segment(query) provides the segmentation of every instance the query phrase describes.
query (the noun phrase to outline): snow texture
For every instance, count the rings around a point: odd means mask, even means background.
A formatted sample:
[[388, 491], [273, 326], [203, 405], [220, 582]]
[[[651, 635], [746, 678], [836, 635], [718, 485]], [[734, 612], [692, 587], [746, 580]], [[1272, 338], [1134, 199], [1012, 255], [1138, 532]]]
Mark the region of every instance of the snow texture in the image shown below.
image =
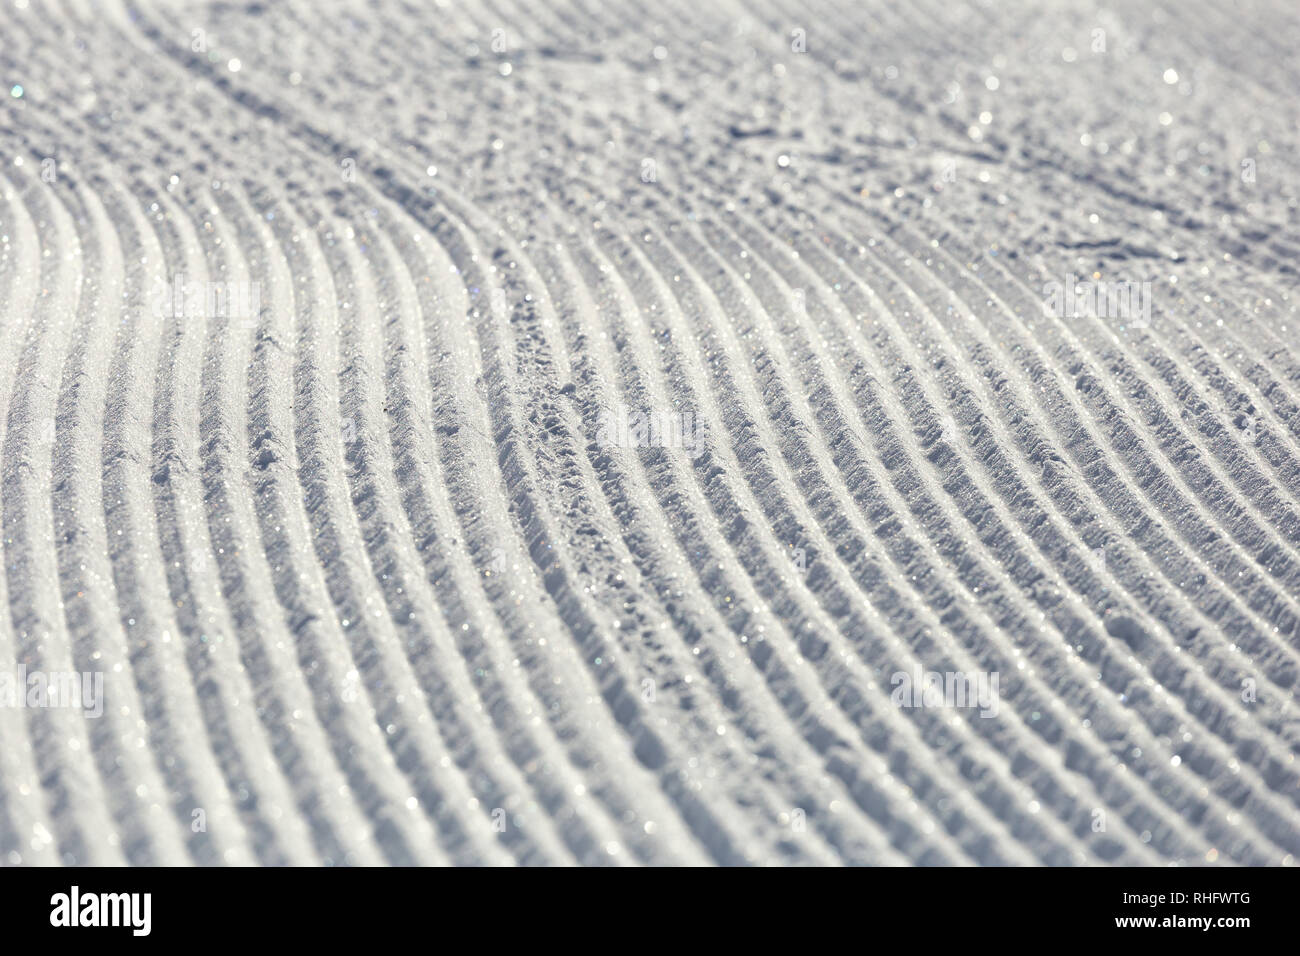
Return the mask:
[[[1300, 366], [1296, 306], [1300, 7], [1286, 0], [1095, 3], [484, 0], [206, 3], [4, 0], [0, 13], [0, 724], [0, 864], [1289, 865], [1300, 850]], [[87, 677], [82, 700], [29, 691], [61, 674]]]

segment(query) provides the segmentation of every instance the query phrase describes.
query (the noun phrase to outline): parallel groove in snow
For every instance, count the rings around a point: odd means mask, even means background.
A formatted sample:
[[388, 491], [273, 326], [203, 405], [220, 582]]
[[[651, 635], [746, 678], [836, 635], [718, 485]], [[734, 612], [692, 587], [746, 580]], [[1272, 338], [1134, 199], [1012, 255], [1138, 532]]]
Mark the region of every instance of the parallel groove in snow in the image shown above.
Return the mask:
[[[728, 2], [715, 9], [672, 0], [650, 21], [629, 3], [449, 3], [433, 14], [409, 0], [322, 11], [297, 1], [263, 11], [156, 1], [0, 13], [0, 65], [25, 83], [0, 128], [0, 606], [0, 667], [104, 672], [106, 714], [0, 707], [0, 864], [1033, 864], [1291, 863], [1300, 848], [1300, 368], [1295, 343], [1293, 130], [1239, 126], [1211, 84], [1253, 102], [1300, 82], [1277, 37], [1296, 16], [1254, 0], [1240, 23], [1201, 3], [1205, 30], [1163, 23], [1149, 10], [1031, 17], [985, 5]], [[1154, 284], [1153, 327], [1045, 314], [1042, 283], [1092, 272]], [[915, 669], [998, 673], [1000, 709], [895, 707], [892, 676]], [[153, 292], [182, 274], [189, 282], [257, 284], [257, 316], [157, 314]], [[619, 406], [696, 421], [701, 449], [606, 446], [601, 425]], [[1039, 75], [1072, 89], [1113, 82], [1134, 96], [1122, 119], [1076, 97], [1045, 105]], [[1216, 193], [1195, 176], [1168, 176], [1180, 147], [1232, 178]], [[1250, 139], [1270, 139], [1254, 194], [1234, 179]], [[1253, 20], [1258, 64], [1206, 30], [1240, 38]], [[1096, 22], [1110, 34], [1106, 76], [1086, 44]], [[1075, 147], [1079, 127], [1116, 147], [1103, 157]], [[791, 50], [791, 29], [808, 30], [808, 53]], [[961, 177], [935, 185], [947, 157]], [[1173, 62], [1187, 89], [1161, 79]]]

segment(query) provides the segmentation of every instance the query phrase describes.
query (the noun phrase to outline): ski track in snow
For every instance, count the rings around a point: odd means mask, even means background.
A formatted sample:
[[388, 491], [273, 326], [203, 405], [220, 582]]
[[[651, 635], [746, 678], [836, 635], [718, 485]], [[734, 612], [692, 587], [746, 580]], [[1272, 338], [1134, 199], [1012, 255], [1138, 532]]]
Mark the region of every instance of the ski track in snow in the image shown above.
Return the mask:
[[[1300, 848], [1300, 356], [1295, 299], [1300, 112], [1299, 10], [1289, 3], [887, 3], [483, 2], [5, 3], [0, 15], [0, 607], [0, 670], [102, 673], [104, 711], [0, 705], [0, 864], [875, 864], [1016, 865], [1291, 864]], [[1149, 282], [1150, 323], [1045, 311], [1047, 283]], [[997, 674], [997, 708], [896, 706], [896, 673]], [[174, 314], [154, 303], [177, 279], [257, 290], [257, 315]], [[681, 439], [622, 448], [606, 428], [621, 407], [682, 421]]]

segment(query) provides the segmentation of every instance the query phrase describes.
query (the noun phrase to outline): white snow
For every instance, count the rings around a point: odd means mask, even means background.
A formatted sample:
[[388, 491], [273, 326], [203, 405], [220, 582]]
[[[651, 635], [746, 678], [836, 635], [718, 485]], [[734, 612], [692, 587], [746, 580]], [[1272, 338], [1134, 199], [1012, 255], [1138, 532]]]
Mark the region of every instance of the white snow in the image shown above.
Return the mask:
[[1294, 4], [1006, 3], [549, 3], [5, 3], [0, 25], [0, 608], [0, 864], [1291, 864], [1299, 847], [1300, 369], [1296, 344], [1297, 72]]

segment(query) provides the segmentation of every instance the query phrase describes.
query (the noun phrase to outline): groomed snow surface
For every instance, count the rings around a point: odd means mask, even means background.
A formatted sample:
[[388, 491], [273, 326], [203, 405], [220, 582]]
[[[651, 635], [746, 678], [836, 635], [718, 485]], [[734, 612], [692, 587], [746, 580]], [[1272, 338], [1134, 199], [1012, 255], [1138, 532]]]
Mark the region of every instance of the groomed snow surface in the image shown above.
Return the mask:
[[496, 0], [141, 4], [4, 0], [0, 20], [0, 796], [0, 864], [1287, 864], [1300, 852], [1300, 351], [1296, 297], [1300, 7], [1286, 0], [1091, 3]]

